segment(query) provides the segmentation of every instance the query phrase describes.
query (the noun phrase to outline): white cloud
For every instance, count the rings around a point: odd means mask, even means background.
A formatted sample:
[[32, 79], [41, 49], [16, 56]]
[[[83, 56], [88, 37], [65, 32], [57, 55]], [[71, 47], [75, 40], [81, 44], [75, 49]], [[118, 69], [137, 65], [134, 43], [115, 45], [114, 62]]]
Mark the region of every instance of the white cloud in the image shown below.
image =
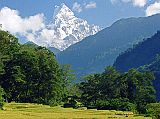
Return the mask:
[[87, 4], [85, 6], [86, 9], [95, 8], [97, 7], [96, 2], [90, 1], [92, 2], [90, 2]]
[[82, 12], [82, 8], [81, 4], [77, 3], [76, 1], [73, 5], [72, 10], [79, 13]]
[[114, 4], [118, 2], [122, 2], [127, 3], [131, 2], [133, 5], [139, 7], [143, 7], [147, 4], [147, 0], [111, 0], [112, 4]]
[[[53, 27], [53, 29], [48, 28], [48, 26], [50, 26], [54, 27], [54, 25], [53, 23], [45, 24], [45, 18], [43, 14], [37, 14], [33, 16], [23, 17], [20, 14], [18, 10], [15, 10], [7, 7], [3, 7], [5, 8], [0, 9], [0, 24], [2, 24], [2, 30], [8, 31], [13, 34], [17, 36], [18, 37], [24, 37], [27, 41], [31, 41], [39, 45], [43, 46], [47, 46], [47, 45], [55, 42], [56, 43], [60, 43], [56, 46], [59, 47], [58, 45], [64, 43], [61, 39], [60, 40], [58, 35], [54, 35], [58, 33], [56, 31]], [[84, 3], [83, 5], [76, 3], [74, 5], [74, 9], [79, 10], [76, 12], [81, 12], [83, 7], [85, 9]], [[65, 36], [65, 32], [64, 34], [60, 34], [62, 35], [60, 36], [63, 40], [63, 36]], [[95, 5], [90, 5], [89, 8], [93, 7]], [[65, 31], [61, 32], [63, 31], [60, 32], [63, 33]]]
[[147, 0], [132, 0], [132, 1], [134, 5], [139, 7], [143, 7], [147, 4]]
[[43, 28], [44, 26], [45, 28], [44, 19], [44, 15], [42, 14], [38, 14], [34, 16], [30, 16], [25, 18], [23, 18], [20, 16], [18, 11], [17, 10], [13, 10], [7, 7], [5, 7], [0, 10], [0, 24], [2, 24], [2, 29], [5, 30], [6, 30], [12, 33], [17, 34], [22, 34], [24, 35], [29, 32], [35, 32]]
[[160, 2], [156, 2], [147, 7], [146, 12], [146, 16], [149, 16], [160, 13]]
[[11, 9], [7, 7], [5, 7], [0, 10], [0, 24], [2, 24], [2, 30], [9, 31], [9, 32], [18, 36], [22, 36], [26, 38], [27, 40], [32, 41], [38, 44], [40, 42], [44, 42], [43, 40], [41, 41], [41, 39], [38, 39], [39, 35], [41, 35], [41, 33], [46, 26], [45, 23], [45, 18], [43, 14], [36, 14], [36, 15], [23, 18], [20, 16], [19, 11]]

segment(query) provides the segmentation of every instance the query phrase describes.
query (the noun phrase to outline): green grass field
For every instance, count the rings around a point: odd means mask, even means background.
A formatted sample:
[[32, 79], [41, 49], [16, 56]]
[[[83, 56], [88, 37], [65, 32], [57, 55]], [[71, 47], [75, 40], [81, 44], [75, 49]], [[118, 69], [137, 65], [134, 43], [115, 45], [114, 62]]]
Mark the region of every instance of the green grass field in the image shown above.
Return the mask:
[[[152, 119], [149, 117], [137, 116], [132, 114], [131, 112], [126, 112], [111, 110], [84, 110], [68, 108], [56, 107], [52, 107], [44, 105], [33, 104], [25, 103], [8, 103], [10, 104], [5, 104], [4, 109], [3, 111], [0, 111], [0, 119], [110, 119], [114, 118], [121, 119]], [[128, 117], [125, 116], [128, 115]]]

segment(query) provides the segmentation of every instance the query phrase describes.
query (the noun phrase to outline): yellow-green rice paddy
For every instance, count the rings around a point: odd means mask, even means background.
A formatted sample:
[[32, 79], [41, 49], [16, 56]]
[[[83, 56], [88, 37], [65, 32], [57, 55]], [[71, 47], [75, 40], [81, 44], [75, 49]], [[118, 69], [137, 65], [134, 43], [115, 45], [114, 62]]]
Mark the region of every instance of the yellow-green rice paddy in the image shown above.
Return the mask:
[[59, 107], [61, 106], [54, 107], [50, 107], [50, 106], [34, 104], [26, 103], [8, 103], [4, 105], [4, 110], [0, 111], [0, 119], [151, 119], [150, 117], [146, 117], [134, 115], [132, 112], [126, 112], [111, 110], [85, 110], [85, 108], [79, 109], [65, 108]]

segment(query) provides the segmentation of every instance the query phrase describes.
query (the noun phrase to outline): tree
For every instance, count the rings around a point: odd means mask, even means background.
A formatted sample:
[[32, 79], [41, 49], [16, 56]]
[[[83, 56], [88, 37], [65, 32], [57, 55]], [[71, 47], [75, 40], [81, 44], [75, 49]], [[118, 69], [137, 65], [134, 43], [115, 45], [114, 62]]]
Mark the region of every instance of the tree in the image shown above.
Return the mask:
[[109, 66], [105, 68], [105, 70], [101, 75], [101, 80], [99, 86], [99, 87], [101, 91], [102, 96], [103, 94], [103, 98], [109, 100], [109, 99], [118, 97], [119, 96], [118, 92], [119, 93], [117, 89], [118, 89], [117, 84], [117, 80], [120, 76], [120, 73], [117, 71], [116, 70], [114, 67], [110, 66]]
[[4, 73], [4, 67], [2, 59], [3, 56], [0, 52], [0, 75]]
[[80, 89], [82, 92], [82, 101], [86, 106], [90, 106], [91, 105], [96, 107], [100, 109], [109, 109], [120, 110], [135, 111], [136, 108], [140, 113], [145, 113], [146, 111], [146, 105], [150, 103], [154, 103], [155, 101], [155, 92], [154, 88], [152, 84], [152, 79], [153, 81], [154, 77], [152, 73], [148, 72], [141, 73], [135, 69], [131, 69], [127, 72], [123, 73], [120, 73], [117, 71], [112, 67], [107, 67], [103, 73], [99, 74], [94, 74], [86, 76], [85, 81], [81, 83], [80, 84]]
[[68, 87], [67, 87], [74, 78], [73, 74], [72, 74], [69, 66], [67, 65], [60, 67], [60, 66], [56, 60], [54, 54], [46, 48], [32, 45], [20, 45], [17, 38], [7, 32], [1, 31], [0, 32], [0, 84], [4, 90], [6, 94], [5, 95], [5, 99], [9, 102], [13, 101], [20, 102], [40, 103], [43, 104], [55, 105], [59, 104], [68, 92]]
[[153, 86], [152, 82], [155, 78], [153, 74], [148, 72], [144, 72], [146, 73], [141, 73], [141, 76], [139, 77], [136, 97], [135, 96], [135, 101], [137, 105], [137, 110], [141, 113], [146, 113], [146, 106], [147, 104], [156, 102], [156, 92]]
[[19, 44], [17, 38], [16, 38], [12, 35], [7, 32], [0, 30], [0, 84], [3, 88], [2, 83], [4, 83], [3, 80], [3, 76], [5, 73], [6, 72], [5, 67], [8, 61], [9, 62], [12, 58], [14, 53], [16, 53], [19, 49]]
[[82, 82], [79, 86], [79, 88], [82, 92], [82, 94], [81, 98], [84, 103], [84, 105], [91, 105], [89, 106], [95, 105], [100, 96], [100, 92], [99, 87], [98, 87], [101, 75], [99, 74], [93, 74], [89, 75], [85, 77], [84, 78], [85, 82]]
[[56, 60], [55, 61], [55, 57], [53, 53], [46, 49], [41, 47], [38, 47], [37, 52], [37, 54], [39, 58], [38, 62], [39, 66], [39, 77], [40, 75], [38, 82], [37, 88], [39, 88], [39, 92], [38, 93], [41, 98], [41, 96], [43, 97], [42, 102], [45, 102], [47, 104], [55, 105], [61, 102], [63, 97], [63, 89], [62, 84], [63, 82], [61, 76], [61, 72], [60, 67]]
[[75, 74], [74, 74], [72, 69], [71, 71], [71, 66], [66, 64], [67, 65], [61, 65], [61, 75], [62, 81], [63, 95], [63, 101], [67, 101], [68, 99], [68, 97], [73, 96], [77, 96], [75, 97], [79, 96], [76, 94], [80, 93], [76, 91], [79, 91], [75, 84], [75, 82], [74, 82], [76, 78]]

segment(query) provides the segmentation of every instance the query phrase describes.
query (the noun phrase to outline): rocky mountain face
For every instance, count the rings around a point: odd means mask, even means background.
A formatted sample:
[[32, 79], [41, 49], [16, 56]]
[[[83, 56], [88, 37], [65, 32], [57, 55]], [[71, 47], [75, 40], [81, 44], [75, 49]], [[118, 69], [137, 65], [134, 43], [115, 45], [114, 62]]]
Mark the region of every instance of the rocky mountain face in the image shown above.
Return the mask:
[[80, 41], [86, 37], [92, 35], [96, 34], [101, 29], [97, 26], [93, 25], [89, 25], [87, 21], [76, 17], [72, 11], [64, 4], [59, 5], [61, 6], [56, 6], [56, 8], [53, 17], [53, 22], [48, 25], [46, 31], [51, 34], [50, 35], [51, 39], [48, 41], [46, 41], [44, 45], [48, 47], [53, 47], [58, 49], [62, 51], [69, 47], [70, 46]]

